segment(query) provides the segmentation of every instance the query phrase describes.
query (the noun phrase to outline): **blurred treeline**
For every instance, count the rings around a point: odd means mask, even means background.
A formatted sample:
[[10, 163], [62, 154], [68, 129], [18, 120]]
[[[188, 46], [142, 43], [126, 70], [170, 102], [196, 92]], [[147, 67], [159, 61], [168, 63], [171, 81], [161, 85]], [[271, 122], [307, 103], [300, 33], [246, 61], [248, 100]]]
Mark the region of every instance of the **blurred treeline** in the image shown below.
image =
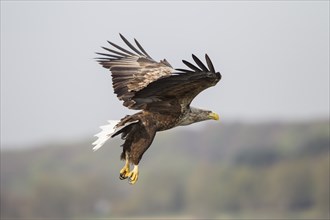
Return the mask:
[[126, 180], [122, 181], [118, 178], [123, 162], [119, 160], [121, 140], [117, 139], [110, 142], [93, 154], [91, 147], [92, 139], [77, 143], [58, 143], [19, 150], [5, 150], [1, 152], [1, 218], [80, 218], [153, 217], [220, 218], [303, 218], [313, 219], [329, 218], [329, 119], [315, 122], [246, 124], [237, 123], [225, 124], [209, 123], [206, 129], [194, 130], [179, 128], [157, 134], [154, 142], [142, 159], [139, 181], [132, 187]]

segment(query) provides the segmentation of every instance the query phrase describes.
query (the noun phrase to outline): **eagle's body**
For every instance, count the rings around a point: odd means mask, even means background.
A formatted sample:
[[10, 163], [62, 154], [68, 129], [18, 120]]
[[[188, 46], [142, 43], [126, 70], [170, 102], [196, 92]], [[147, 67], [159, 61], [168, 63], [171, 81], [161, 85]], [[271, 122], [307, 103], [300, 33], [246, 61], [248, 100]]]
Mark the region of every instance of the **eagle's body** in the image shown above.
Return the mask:
[[[121, 35], [120, 35], [123, 40], [135, 53], [122, 48], [115, 44], [108, 42], [120, 51], [104, 48], [111, 54], [99, 53], [103, 58], [98, 58], [98, 62], [104, 67], [111, 71], [114, 91], [119, 99], [123, 101], [123, 105], [131, 109], [138, 110], [142, 110], [135, 114], [126, 116], [118, 122], [110, 122], [110, 125], [102, 127], [103, 131], [96, 135], [99, 139], [93, 143], [95, 145], [94, 150], [102, 146], [106, 140], [121, 134], [121, 138], [125, 141], [123, 145], [123, 152], [120, 159], [126, 159], [126, 164], [120, 172], [120, 179], [130, 178], [130, 183], [134, 184], [137, 180], [138, 176], [138, 165], [144, 153], [150, 146], [155, 136], [156, 132], [170, 129], [177, 126], [187, 125], [201, 121], [212, 119], [218, 120], [218, 115], [210, 111], [191, 107], [190, 104], [195, 97], [202, 91], [207, 88], [216, 84], [221, 78], [220, 73], [215, 71], [209, 57], [205, 55], [208, 68], [196, 57], [193, 54], [193, 59], [197, 63], [198, 67], [186, 61], [182, 61], [192, 70], [178, 69], [173, 69], [169, 63], [165, 60], [157, 62], [150, 57], [135, 39], [136, 44], [140, 50], [137, 49], [131, 44]], [[134, 169], [130, 171], [130, 164], [134, 164]]]

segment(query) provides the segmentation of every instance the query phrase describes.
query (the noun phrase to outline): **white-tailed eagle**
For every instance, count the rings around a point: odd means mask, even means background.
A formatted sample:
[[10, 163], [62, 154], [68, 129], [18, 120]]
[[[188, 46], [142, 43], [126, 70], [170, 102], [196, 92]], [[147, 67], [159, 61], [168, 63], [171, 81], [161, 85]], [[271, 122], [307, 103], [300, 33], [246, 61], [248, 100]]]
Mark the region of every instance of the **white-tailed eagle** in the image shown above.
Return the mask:
[[[124, 37], [120, 33], [120, 36], [129, 48], [125, 49], [111, 42], [107, 41], [113, 48], [102, 47], [108, 53], [96, 53], [102, 57], [96, 59], [100, 64], [111, 72], [113, 89], [119, 100], [123, 101], [123, 105], [131, 109], [140, 111], [135, 114], [126, 116], [119, 121], [109, 121], [109, 124], [101, 127], [102, 131], [96, 135], [98, 138], [93, 144], [95, 150], [99, 149], [107, 140], [120, 134], [124, 142], [122, 146], [123, 150], [121, 157], [126, 162], [120, 173], [120, 179], [124, 179], [129, 178], [129, 182], [132, 184], [136, 183], [139, 174], [138, 165], [143, 155], [151, 144], [155, 136], [156, 132], [211, 119], [218, 120], [219, 116], [211, 111], [196, 108], [189, 106], [193, 99], [202, 91], [217, 84], [221, 78], [221, 74], [215, 71], [213, 64], [207, 54], [205, 54], [206, 65], [201, 62], [194, 54], [192, 57], [196, 65], [184, 60], [183, 63], [190, 69], [174, 69], [165, 59], [158, 62], [153, 59], [149, 55], [142, 47], [138, 41], [134, 39], [136, 46], [134, 46]], [[135, 167], [131, 170], [130, 165]]]

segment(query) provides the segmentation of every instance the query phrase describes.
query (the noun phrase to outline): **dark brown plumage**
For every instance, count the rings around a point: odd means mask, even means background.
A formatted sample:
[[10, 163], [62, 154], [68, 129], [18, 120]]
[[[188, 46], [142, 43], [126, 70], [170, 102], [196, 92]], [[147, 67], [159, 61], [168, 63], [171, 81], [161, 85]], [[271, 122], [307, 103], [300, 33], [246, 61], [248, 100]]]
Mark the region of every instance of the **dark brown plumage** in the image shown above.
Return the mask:
[[[120, 35], [122, 39], [131, 50], [127, 50], [111, 42], [107, 42], [115, 48], [113, 49], [102, 47], [110, 53], [96, 53], [102, 56], [96, 60], [105, 68], [109, 69], [111, 72], [114, 91], [118, 98], [123, 101], [123, 105], [131, 109], [138, 110], [142, 110], [135, 114], [127, 116], [122, 119], [113, 127], [113, 125], [107, 127], [98, 135], [99, 139], [94, 143], [96, 149], [103, 145], [106, 140], [110, 137], [114, 137], [120, 134], [124, 142], [121, 158], [126, 160], [126, 164], [120, 172], [121, 179], [130, 178], [130, 183], [134, 184], [137, 180], [138, 176], [138, 165], [144, 153], [150, 146], [155, 136], [156, 132], [166, 130], [177, 126], [186, 125], [197, 122], [212, 119], [218, 120], [218, 115], [210, 111], [191, 107], [190, 104], [195, 97], [202, 91], [209, 87], [216, 85], [221, 78], [221, 74], [215, 70], [213, 65], [207, 54], [205, 56], [207, 67], [195, 55], [191, 55], [197, 66], [183, 59], [183, 63], [190, 69], [173, 69], [171, 65], [165, 60], [158, 62], [151, 58], [142, 47], [136, 39], [135, 41], [137, 48], [132, 45], [127, 39]], [[134, 164], [134, 169], [130, 171], [130, 164]]]

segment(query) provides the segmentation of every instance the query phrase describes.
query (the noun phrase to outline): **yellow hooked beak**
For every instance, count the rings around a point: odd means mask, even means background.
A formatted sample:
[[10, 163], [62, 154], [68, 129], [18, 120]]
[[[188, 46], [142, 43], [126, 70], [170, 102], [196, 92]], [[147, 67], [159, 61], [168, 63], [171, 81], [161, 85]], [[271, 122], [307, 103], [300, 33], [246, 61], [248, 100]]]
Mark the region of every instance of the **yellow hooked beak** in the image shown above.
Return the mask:
[[219, 120], [219, 115], [216, 113], [213, 112], [209, 114], [209, 117], [214, 120]]

